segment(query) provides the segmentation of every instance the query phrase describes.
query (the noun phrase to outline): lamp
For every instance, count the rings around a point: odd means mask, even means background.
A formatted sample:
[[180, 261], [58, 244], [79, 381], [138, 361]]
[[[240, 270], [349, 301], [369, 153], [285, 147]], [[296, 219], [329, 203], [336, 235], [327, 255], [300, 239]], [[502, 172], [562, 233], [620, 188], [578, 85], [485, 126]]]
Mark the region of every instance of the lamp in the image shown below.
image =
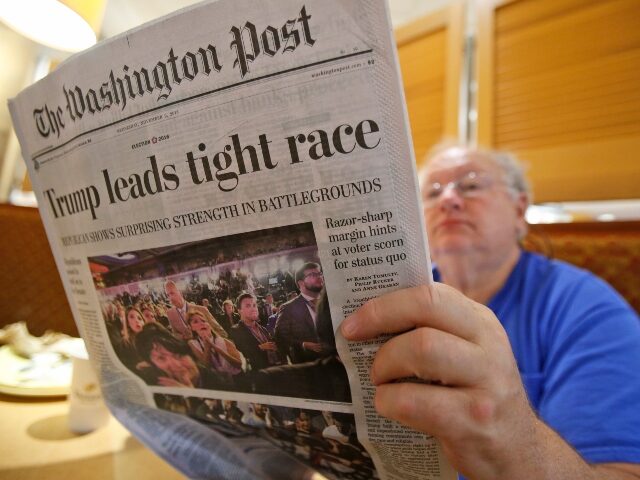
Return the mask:
[[0, 20], [10, 27], [33, 41], [54, 49], [66, 52], [76, 52], [96, 44], [96, 32], [100, 26], [104, 12], [105, 0], [82, 1], [76, 0], [20, 0], [18, 1], [0, 1]]
[[[100, 29], [107, 0], [0, 0], [0, 21], [18, 33], [49, 49], [38, 49], [34, 60], [29, 64], [25, 59], [24, 64], [27, 68], [28, 79], [25, 86], [38, 80], [52, 69], [52, 57], [59, 58], [92, 46], [96, 43], [96, 36]], [[9, 200], [10, 203], [35, 206], [35, 198], [23, 164], [20, 160], [20, 150], [16, 136], [11, 132], [5, 151], [0, 153], [0, 202]]]

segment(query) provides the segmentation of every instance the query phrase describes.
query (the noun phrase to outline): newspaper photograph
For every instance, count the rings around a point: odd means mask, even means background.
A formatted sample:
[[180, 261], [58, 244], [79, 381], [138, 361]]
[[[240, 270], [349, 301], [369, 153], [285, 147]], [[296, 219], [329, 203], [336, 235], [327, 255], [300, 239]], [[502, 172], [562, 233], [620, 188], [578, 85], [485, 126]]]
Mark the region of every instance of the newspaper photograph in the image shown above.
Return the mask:
[[[333, 326], [312, 224], [306, 223], [251, 232], [168, 247], [89, 258], [89, 265], [94, 272], [94, 280], [112, 349], [120, 362], [150, 386], [169, 386], [231, 391], [261, 395], [296, 397], [350, 403], [351, 399], [346, 371], [337, 354]], [[292, 272], [304, 271], [303, 289], [312, 302], [296, 291], [296, 281]], [[280, 307], [270, 307], [264, 300], [266, 296]]]
[[234, 438], [255, 436], [263, 438], [282, 450], [291, 454], [304, 463], [328, 478], [374, 479], [379, 478], [368, 453], [357, 439], [354, 416], [347, 413], [269, 406], [258, 403], [245, 403], [229, 400], [223, 401], [216, 399], [157, 394], [155, 400], [158, 408], [187, 415], [223, 435]]
[[338, 332], [342, 320], [370, 298], [398, 289], [432, 281], [404, 97], [386, 1], [382, 0], [219, 0], [198, 4], [105, 41], [73, 57], [10, 101], [9, 107], [57, 266], [73, 313], [111, 411], [134, 435], [190, 478], [306, 478], [455, 479], [435, 439], [377, 415], [373, 403], [375, 389], [369, 376], [372, 359], [384, 339], [348, 343]]

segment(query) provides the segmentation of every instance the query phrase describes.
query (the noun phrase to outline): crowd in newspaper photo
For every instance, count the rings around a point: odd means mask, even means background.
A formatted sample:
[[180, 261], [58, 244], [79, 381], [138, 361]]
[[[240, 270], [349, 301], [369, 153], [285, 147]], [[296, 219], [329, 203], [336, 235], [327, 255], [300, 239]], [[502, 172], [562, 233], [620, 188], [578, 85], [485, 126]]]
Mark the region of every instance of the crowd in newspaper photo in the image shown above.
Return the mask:
[[100, 294], [108, 336], [120, 362], [150, 385], [211, 389], [350, 402], [350, 395], [345, 370], [337, 355], [322, 270], [319, 264], [312, 224], [306, 223], [179, 245], [91, 258], [95, 285]]

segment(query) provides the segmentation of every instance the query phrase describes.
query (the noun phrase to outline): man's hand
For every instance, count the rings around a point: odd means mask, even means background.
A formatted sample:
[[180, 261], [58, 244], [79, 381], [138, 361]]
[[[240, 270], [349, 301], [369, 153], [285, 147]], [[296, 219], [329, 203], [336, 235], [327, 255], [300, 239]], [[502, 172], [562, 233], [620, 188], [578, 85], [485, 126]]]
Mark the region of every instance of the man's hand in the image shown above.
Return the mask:
[[[347, 340], [371, 339], [383, 334], [398, 334], [383, 345], [376, 354], [371, 373], [372, 382], [377, 386], [375, 405], [380, 414], [437, 437], [441, 442], [445, 454], [456, 469], [471, 479], [537, 479], [602, 478], [588, 465], [559, 437], [538, 419], [529, 404], [507, 336], [497, 318], [488, 308], [469, 299], [451, 287], [437, 283], [391, 293], [370, 301], [343, 322], [341, 330]], [[407, 377], [416, 377], [433, 383], [393, 382]]]
[[312, 351], [318, 353], [322, 352], [323, 348], [322, 344], [321, 343], [309, 342], [302, 342], [302, 347], [303, 349]]

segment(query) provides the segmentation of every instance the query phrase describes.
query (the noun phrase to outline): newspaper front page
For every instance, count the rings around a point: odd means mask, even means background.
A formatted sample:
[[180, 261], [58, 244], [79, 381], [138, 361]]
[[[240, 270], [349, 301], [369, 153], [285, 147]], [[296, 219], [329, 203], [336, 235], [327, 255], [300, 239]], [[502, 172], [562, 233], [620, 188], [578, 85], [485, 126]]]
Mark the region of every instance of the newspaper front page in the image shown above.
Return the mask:
[[191, 478], [319, 478], [442, 479], [455, 478], [434, 440], [375, 414], [369, 368], [380, 342], [347, 343], [337, 332], [341, 320], [368, 299], [388, 291], [431, 281], [407, 122], [387, 7], [383, 0], [221, 0], [192, 7], [109, 40], [73, 58], [9, 103], [49, 239], [77, 323], [100, 378], [104, 395], [113, 413], [141, 440]]

